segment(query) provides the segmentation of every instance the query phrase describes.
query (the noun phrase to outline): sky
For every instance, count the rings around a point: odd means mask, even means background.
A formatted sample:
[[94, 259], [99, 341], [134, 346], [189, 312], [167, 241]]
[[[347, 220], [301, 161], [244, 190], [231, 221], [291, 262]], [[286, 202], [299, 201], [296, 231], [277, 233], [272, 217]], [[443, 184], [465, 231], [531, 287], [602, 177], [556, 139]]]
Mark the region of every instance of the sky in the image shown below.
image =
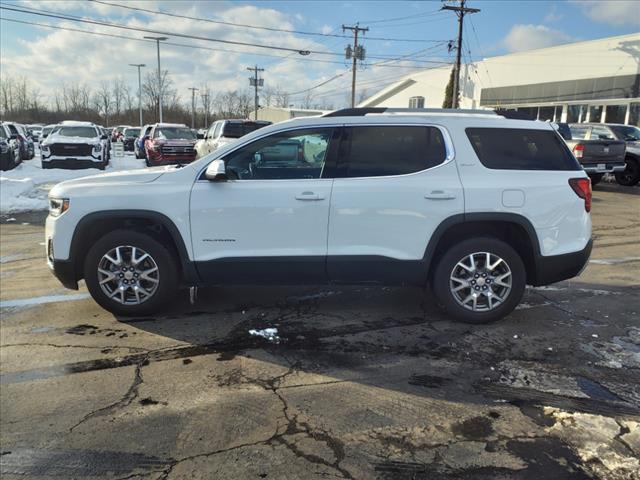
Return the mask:
[[[97, 89], [100, 82], [120, 78], [137, 92], [137, 70], [129, 63], [144, 63], [143, 75], [157, 68], [155, 42], [143, 41], [143, 35], [154, 35], [134, 29], [155, 30], [171, 38], [161, 48], [162, 70], [166, 69], [180, 97], [187, 103], [191, 100], [190, 86], [200, 88], [207, 84], [214, 93], [232, 90], [249, 90], [248, 67], [256, 65], [265, 70], [262, 74], [266, 88], [288, 93], [290, 103], [299, 106], [306, 102], [342, 107], [346, 104], [351, 83], [350, 64], [344, 59], [344, 48], [352, 41], [351, 32], [343, 33], [342, 25], [359, 25], [370, 29], [359, 37], [366, 50], [366, 59], [358, 70], [358, 97], [371, 95], [408, 73], [427, 68], [443, 68], [454, 61], [456, 55], [447, 45], [457, 37], [457, 18], [453, 12], [441, 10], [442, 5], [458, 3], [437, 1], [222, 1], [104, 0], [96, 1], [0, 0], [0, 47], [0, 76], [27, 77], [47, 103], [63, 85], [82, 83]], [[638, 32], [640, 28], [640, 9], [636, 1], [614, 0], [584, 0], [546, 1], [507, 0], [497, 1], [467, 0], [467, 6], [482, 11], [465, 16], [463, 61], [472, 62], [488, 57], [560, 44]], [[117, 38], [7, 21], [15, 20], [118, 36]], [[74, 16], [86, 22], [36, 15], [36, 11], [47, 15]], [[123, 28], [91, 24], [86, 20], [112, 23]], [[242, 45], [216, 42], [211, 39], [252, 44]], [[5, 8], [28, 10], [33, 13], [10, 11]], [[178, 35], [198, 36], [202, 39], [186, 38]]]

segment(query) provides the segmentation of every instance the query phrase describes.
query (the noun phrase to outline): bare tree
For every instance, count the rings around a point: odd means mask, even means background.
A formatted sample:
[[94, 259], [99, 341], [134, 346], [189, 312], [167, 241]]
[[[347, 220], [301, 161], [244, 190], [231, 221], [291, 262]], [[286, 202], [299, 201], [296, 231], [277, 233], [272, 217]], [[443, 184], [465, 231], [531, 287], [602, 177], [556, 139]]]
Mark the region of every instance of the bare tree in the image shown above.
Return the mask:
[[112, 89], [112, 95], [113, 101], [114, 111], [116, 115], [120, 115], [125, 101], [125, 96], [124, 92], [125, 84], [122, 78], [118, 77], [113, 80]]
[[96, 102], [98, 106], [98, 110], [104, 117], [105, 121], [105, 125], [109, 126], [109, 115], [111, 111], [112, 104], [113, 104], [110, 86], [107, 81], [102, 81], [99, 88], [95, 94]]

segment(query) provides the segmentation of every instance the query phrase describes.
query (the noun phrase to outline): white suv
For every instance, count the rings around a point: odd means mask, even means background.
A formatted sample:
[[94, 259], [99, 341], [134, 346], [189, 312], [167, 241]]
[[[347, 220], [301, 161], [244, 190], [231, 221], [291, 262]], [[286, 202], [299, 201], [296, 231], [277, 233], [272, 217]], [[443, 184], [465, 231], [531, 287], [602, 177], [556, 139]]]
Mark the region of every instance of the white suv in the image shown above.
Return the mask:
[[154, 168], [139, 172], [121, 172], [66, 181], [50, 191], [51, 208], [45, 229], [49, 265], [65, 286], [76, 289], [82, 277], [96, 302], [112, 312], [125, 315], [148, 314], [161, 308], [179, 287], [219, 284], [319, 284], [323, 283], [419, 285], [430, 284], [440, 304], [453, 316], [471, 322], [484, 322], [505, 316], [518, 305], [526, 284], [543, 285], [574, 277], [584, 268], [591, 251], [591, 182], [557, 133], [547, 123], [506, 119], [495, 114], [440, 110], [419, 112], [378, 108], [341, 110], [321, 117], [298, 118], [260, 129], [191, 164]]
[[90, 122], [70, 121], [64, 121], [54, 129], [40, 145], [41, 155], [41, 165], [43, 169], [52, 168], [67, 168], [71, 169], [86, 168], [95, 168], [104, 170], [109, 161], [109, 157], [107, 137], [97, 126]]

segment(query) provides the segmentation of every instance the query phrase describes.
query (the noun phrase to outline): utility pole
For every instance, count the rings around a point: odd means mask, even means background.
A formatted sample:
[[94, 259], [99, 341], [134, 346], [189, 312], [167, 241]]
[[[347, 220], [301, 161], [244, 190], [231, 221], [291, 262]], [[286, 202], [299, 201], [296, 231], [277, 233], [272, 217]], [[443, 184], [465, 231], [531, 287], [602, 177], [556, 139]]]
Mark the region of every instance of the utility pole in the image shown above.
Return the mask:
[[192, 128], [195, 128], [195, 92], [199, 90], [200, 89], [193, 87], [187, 88], [192, 91]]
[[462, 46], [463, 24], [464, 15], [467, 13], [477, 13], [481, 11], [480, 9], [470, 8], [465, 7], [466, 0], [460, 0], [460, 6], [454, 6], [444, 5], [440, 10], [450, 10], [457, 13], [459, 26], [458, 31], [457, 48], [455, 69], [453, 89], [452, 106], [454, 109], [459, 108], [458, 102], [460, 79], [460, 70]]
[[355, 106], [356, 79], [357, 61], [364, 61], [365, 57], [365, 50], [363, 46], [358, 45], [358, 40], [359, 32], [363, 32], [363, 34], [369, 30], [368, 27], [361, 28], [357, 22], [355, 26], [350, 26], [342, 25], [343, 32], [349, 30], [353, 32], [354, 36], [354, 40], [353, 47], [347, 46], [345, 50], [345, 57], [347, 60], [352, 59], [352, 78], [351, 101], [351, 107], [354, 108]]
[[205, 93], [201, 95], [203, 100], [204, 114], [204, 128], [207, 129], [209, 128], [208, 118], [209, 108], [209, 93]]
[[141, 101], [141, 97], [142, 93], [141, 88], [141, 67], [145, 67], [147, 65], [143, 64], [129, 64], [130, 66], [137, 67], [138, 71], [138, 77], [139, 89], [138, 93], [139, 113], [139, 120], [140, 128], [142, 128], [143, 124], [143, 115]]
[[163, 121], [162, 102], [163, 88], [163, 84], [161, 75], [160, 56], [160, 41], [164, 41], [168, 40], [168, 37], [164, 37], [144, 36], [145, 39], [155, 40], [157, 44], [157, 50], [158, 88], [158, 93], [159, 115], [159, 122], [162, 123]]
[[254, 87], [255, 91], [254, 98], [254, 120], [258, 121], [258, 88], [264, 85], [264, 78], [258, 78], [258, 72], [263, 72], [265, 69], [259, 68], [257, 66], [251, 67], [247, 67], [247, 70], [254, 72], [254, 77], [249, 77], [250, 85]]

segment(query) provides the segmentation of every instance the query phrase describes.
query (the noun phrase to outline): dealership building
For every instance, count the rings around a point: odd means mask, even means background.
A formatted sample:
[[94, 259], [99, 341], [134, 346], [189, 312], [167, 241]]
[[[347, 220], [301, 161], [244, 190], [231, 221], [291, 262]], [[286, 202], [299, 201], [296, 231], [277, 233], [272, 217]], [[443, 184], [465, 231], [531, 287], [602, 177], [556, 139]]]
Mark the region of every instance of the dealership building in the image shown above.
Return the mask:
[[[526, 117], [545, 121], [621, 123], [640, 126], [640, 33], [561, 45], [488, 58], [461, 66], [460, 93], [461, 108], [479, 108], [516, 110]], [[359, 107], [439, 108], [443, 105], [445, 89], [450, 77], [451, 65], [446, 67], [427, 69], [410, 74], [360, 103]]]

